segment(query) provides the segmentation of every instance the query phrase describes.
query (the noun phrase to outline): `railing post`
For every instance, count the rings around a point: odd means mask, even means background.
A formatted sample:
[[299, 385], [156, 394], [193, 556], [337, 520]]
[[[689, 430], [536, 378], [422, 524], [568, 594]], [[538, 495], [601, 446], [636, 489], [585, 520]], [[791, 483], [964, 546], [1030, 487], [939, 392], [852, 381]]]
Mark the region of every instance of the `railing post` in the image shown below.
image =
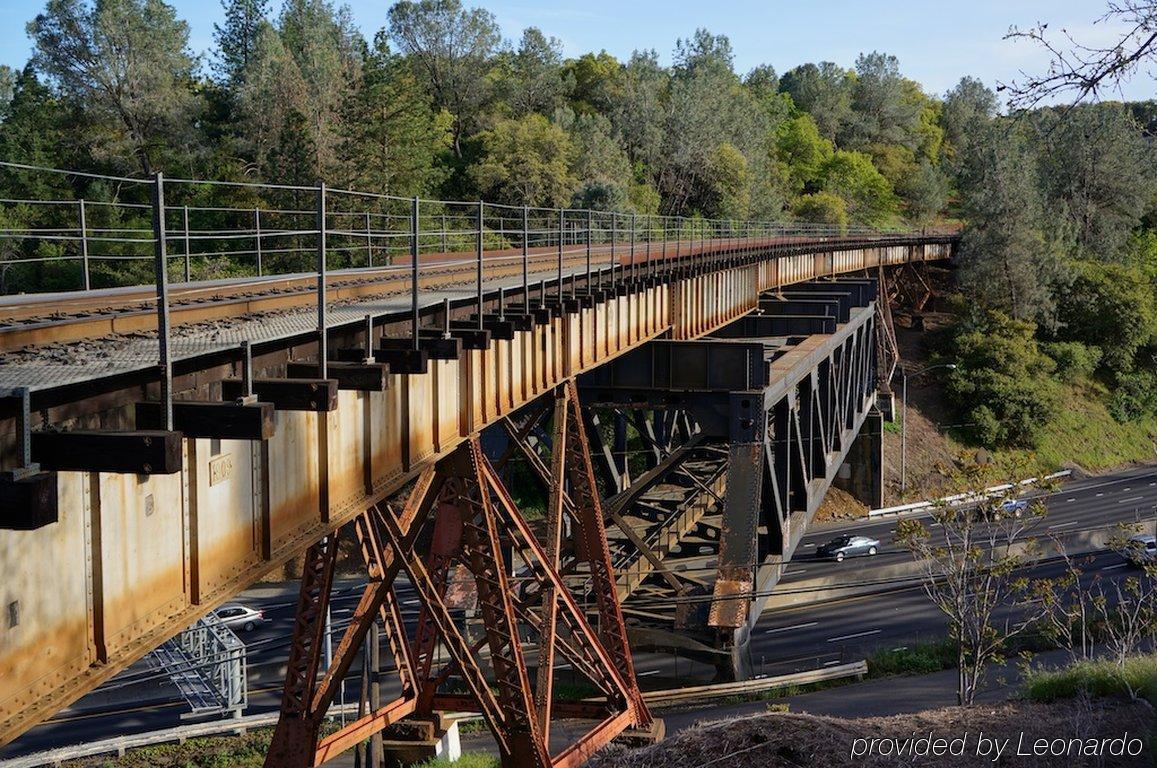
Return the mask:
[[185, 282], [188, 283], [192, 276], [192, 270], [189, 265], [189, 206], [181, 205], [181, 226], [185, 248]]
[[419, 306], [418, 291], [419, 269], [419, 253], [420, 249], [419, 240], [419, 198], [415, 196], [412, 200], [411, 207], [410, 235], [411, 267], [411, 275], [412, 347], [415, 351], [419, 349]]
[[682, 228], [683, 217], [676, 217], [675, 261], [676, 269], [680, 274], [686, 274], [686, 270], [682, 262], [681, 246]]
[[444, 210], [441, 214], [441, 250], [444, 255], [448, 252], [448, 241], [447, 220]]
[[630, 263], [630, 278], [632, 281], [637, 279], [635, 258], [636, 242], [636, 214], [632, 212], [631, 217], [630, 255], [629, 259]]
[[157, 303], [158, 356], [161, 374], [162, 428], [167, 431], [173, 431], [172, 383], [172, 371], [169, 328], [169, 307], [167, 277], [167, 248], [165, 218], [165, 203], [163, 173], [157, 172], [154, 177], [153, 194], [153, 220], [155, 255], [154, 260]]
[[613, 291], [615, 284], [615, 275], [617, 259], [616, 247], [617, 241], [617, 214], [612, 210], [611, 215], [610, 256], [610, 285]]
[[366, 243], [368, 266], [372, 268], [373, 264], [372, 232], [371, 225], [371, 216], [368, 210], [365, 213]]
[[263, 276], [262, 251], [261, 218], [259, 208], [254, 208], [254, 215], [255, 236], [256, 244], [256, 262], [257, 274], [259, 277]]
[[592, 287], [592, 277], [591, 273], [592, 267], [591, 261], [592, 253], [593, 215], [592, 210], [588, 208], [586, 214], [586, 235], [585, 239], [586, 243], [585, 253], [586, 279], [587, 290], [590, 294]]
[[483, 267], [484, 245], [483, 239], [484, 217], [484, 203], [480, 200], [477, 207], [477, 221], [476, 254], [477, 258], [476, 271], [477, 313], [478, 313], [477, 324], [478, 329], [482, 330], [484, 326], [483, 319]]
[[667, 220], [665, 216], [661, 216], [661, 259], [664, 271], [667, 271], [667, 258], [666, 254], [667, 248]]
[[90, 290], [91, 286], [90, 281], [90, 270], [86, 215], [86, 204], [84, 199], [79, 199], [79, 214], [80, 238], [83, 278], [84, 290]]
[[529, 208], [525, 204], [522, 209], [522, 272], [524, 303], [524, 312], [528, 315], [530, 310], [529, 287]]
[[319, 182], [317, 193], [317, 313], [319, 378], [327, 379], [328, 350], [326, 286], [326, 242], [327, 236], [326, 223], [326, 186], [324, 182]]
[[646, 219], [645, 258], [646, 266], [645, 271], [649, 279], [654, 277], [654, 265], [651, 259], [651, 247], [653, 224], [652, 217], [647, 214]]
[[242, 386], [242, 396], [244, 400], [249, 401], [254, 396], [253, 387], [252, 354], [251, 343], [248, 339], [241, 342], [242, 358], [241, 376]]
[[557, 291], [560, 308], [563, 298], [563, 234], [565, 213], [564, 209], [560, 209], [558, 219], [558, 239], [557, 262], [557, 278], [558, 282]]

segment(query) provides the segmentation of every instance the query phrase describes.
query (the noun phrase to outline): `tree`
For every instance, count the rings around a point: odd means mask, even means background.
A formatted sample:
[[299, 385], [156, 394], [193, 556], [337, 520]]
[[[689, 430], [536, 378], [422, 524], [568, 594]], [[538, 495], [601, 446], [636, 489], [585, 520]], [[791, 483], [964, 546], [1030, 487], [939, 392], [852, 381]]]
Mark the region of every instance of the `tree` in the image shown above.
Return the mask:
[[998, 108], [996, 94], [979, 80], [969, 77], [963, 77], [956, 86], [945, 94], [942, 112], [942, 118], [946, 142], [952, 155], [967, 152], [973, 134], [979, 132], [996, 116]]
[[1042, 183], [1052, 209], [1070, 223], [1077, 257], [1116, 260], [1126, 243], [1132, 230], [1137, 227], [1154, 191], [1157, 178], [1152, 170], [1157, 157], [1129, 112], [1119, 105], [1079, 105], [1061, 116], [1051, 109], [1038, 114]]
[[537, 114], [499, 120], [494, 127], [479, 134], [482, 151], [480, 160], [471, 168], [471, 175], [485, 199], [510, 205], [525, 205], [547, 207], [561, 207], [569, 203], [575, 187], [575, 181], [570, 170], [574, 150], [569, 137], [563, 129]]
[[579, 115], [574, 121], [571, 133], [576, 151], [572, 171], [578, 185], [572, 204], [580, 207], [601, 210], [619, 210], [630, 206], [629, 199], [632, 182], [632, 170], [625, 152], [614, 138], [610, 122], [600, 115]]
[[1041, 430], [1054, 416], [1059, 400], [1056, 383], [1050, 378], [1056, 364], [1038, 348], [1033, 324], [994, 311], [984, 312], [973, 310], [955, 326], [946, 355], [957, 367], [947, 375], [946, 395], [978, 442], [988, 446], [1035, 447]]
[[1138, 69], [1157, 60], [1157, 3], [1153, 0], [1109, 0], [1106, 11], [1098, 20], [1103, 27], [1121, 27], [1126, 31], [1113, 43], [1092, 45], [1079, 42], [1065, 29], [1060, 30], [1064, 41], [1059, 41], [1049, 32], [1047, 22], [1028, 29], [1012, 28], [1005, 39], [1027, 40], [1041, 46], [1051, 56], [1047, 73], [1034, 75], [1021, 71], [1021, 79], [1000, 85], [998, 90], [1009, 92], [1009, 106], [1019, 109], [1028, 109], [1048, 100], [1065, 97], [1075, 104], [1088, 97], [1098, 98], [1106, 90], [1117, 90]]
[[230, 87], [236, 87], [243, 79], [246, 71], [255, 53], [262, 22], [266, 20], [269, 7], [268, 0], [221, 0], [225, 16], [223, 25], [214, 24], [214, 39], [217, 45], [216, 69], [223, 81]]
[[729, 143], [721, 143], [707, 157], [702, 179], [703, 189], [701, 195], [700, 211], [706, 218], [720, 218], [743, 219], [747, 217], [750, 204], [748, 169], [747, 161], [743, 154]]
[[1061, 280], [1061, 270], [1053, 249], [1043, 235], [1044, 203], [1037, 181], [1036, 158], [1021, 133], [990, 123], [975, 130], [962, 158], [958, 178], [961, 214], [966, 221], [958, 256], [960, 267], [959, 282], [966, 293], [985, 307], [999, 309], [1014, 318], [1026, 319], [1047, 325], [1053, 324], [1055, 310], [1053, 287]]
[[462, 157], [461, 139], [475, 123], [479, 111], [488, 98], [490, 87], [484, 73], [488, 70], [491, 58], [501, 43], [500, 30], [492, 14], [482, 9], [464, 9], [460, 0], [402, 0], [391, 7], [388, 13], [390, 35], [402, 52], [408, 56], [431, 93], [435, 106], [447, 110], [453, 118], [452, 144], [456, 157]]
[[[896, 57], [876, 52], [858, 56], [855, 66], [856, 76], [851, 89], [851, 104], [852, 116], [840, 134], [842, 143], [851, 148], [862, 149], [871, 144], [898, 144], [914, 150], [918, 144], [918, 131], [922, 104], [912, 95], [899, 71], [899, 64]], [[923, 97], [917, 88], [915, 96]]]
[[278, 30], [285, 48], [296, 64], [304, 91], [304, 101], [296, 109], [307, 117], [311, 143], [314, 149], [314, 172], [317, 179], [322, 178], [337, 165], [337, 151], [343, 104], [356, 89], [364, 43], [348, 15], [348, 8], [337, 10], [326, 0], [286, 0], [278, 21]]
[[1073, 262], [1069, 267], [1074, 277], [1064, 300], [1058, 304], [1059, 338], [1097, 346], [1102, 350], [1101, 364], [1113, 373], [1125, 373], [1133, 369], [1135, 354], [1157, 329], [1157, 310], [1151, 285], [1137, 269], [1116, 264], [1085, 262]]
[[796, 107], [812, 116], [824, 137], [834, 141], [841, 130], [852, 118], [852, 91], [855, 75], [831, 62], [822, 62], [818, 65], [809, 63], [794, 68], [784, 73], [780, 79], [780, 90], [790, 95]]
[[445, 180], [446, 171], [439, 161], [440, 156], [450, 148], [451, 128], [448, 112], [433, 113], [428, 97], [408, 63], [390, 52], [385, 33], [379, 32], [364, 59], [360, 88], [352, 94], [345, 105], [341, 131], [342, 137], [343, 176], [352, 188], [397, 195], [411, 196], [431, 193]]
[[850, 218], [855, 222], [877, 226], [885, 223], [895, 215], [898, 209], [898, 204], [890, 183], [877, 170], [868, 156], [860, 152], [836, 150], [823, 166], [820, 173], [821, 187], [826, 191], [841, 197], [845, 202]]
[[[1003, 662], [1011, 640], [1026, 633], [1045, 614], [1039, 603], [1027, 602], [1033, 587], [1020, 571], [1034, 562], [1035, 556], [1029, 537], [1045, 514], [1044, 504], [1032, 503], [1027, 514], [1016, 516], [1002, 505], [1012, 497], [1009, 491], [1004, 497], [983, 501], [979, 509], [968, 506], [937, 505], [931, 514], [930, 525], [919, 519], [904, 519], [897, 522], [895, 540], [908, 550], [920, 567], [924, 593], [947, 619], [949, 637], [957, 649], [957, 701], [962, 707], [974, 704], [989, 665]], [[969, 479], [968, 487], [977, 489], [989, 484], [977, 477]]]
[[8, 110], [13, 98], [18, 76], [18, 72], [7, 65], [0, 65], [0, 123], [4, 120], [8, 113]]
[[832, 142], [821, 135], [818, 126], [812, 117], [804, 112], [780, 124], [776, 132], [775, 142], [776, 158], [784, 167], [791, 189], [797, 193], [807, 189], [815, 189], [819, 183], [824, 166], [830, 161], [835, 150]]
[[564, 64], [566, 76], [573, 84], [571, 92], [571, 105], [575, 112], [581, 114], [597, 113], [606, 116], [610, 115], [622, 88], [622, 65], [615, 57], [604, 50], [597, 54], [587, 53]]
[[667, 121], [670, 84], [670, 75], [659, 63], [656, 51], [636, 51], [623, 69], [620, 89], [611, 112], [611, 119], [619, 138], [632, 162], [648, 168], [657, 168], [662, 151], [664, 127]]
[[195, 62], [187, 49], [188, 25], [177, 18], [173, 7], [159, 0], [96, 0], [91, 5], [83, 0], [49, 0], [46, 10], [28, 24], [27, 31], [35, 44], [31, 64], [66, 96], [77, 101], [92, 117], [113, 128], [107, 149], [113, 157], [130, 156], [145, 174], [152, 174], [166, 148], [182, 144], [175, 137], [188, 129], [196, 103], [191, 88]]
[[947, 206], [951, 190], [951, 182], [947, 174], [942, 171], [940, 167], [925, 160], [920, 163], [915, 172], [901, 182], [899, 190], [907, 205], [907, 219], [918, 224], [931, 224]]
[[743, 79], [744, 86], [750, 90], [755, 97], [761, 101], [776, 98], [779, 90], [780, 80], [774, 69], [771, 65], [760, 65], [750, 71]]
[[524, 31], [518, 50], [512, 58], [510, 81], [507, 96], [511, 108], [517, 117], [532, 112], [550, 115], [562, 104], [574, 86], [573, 78], [562, 66], [561, 41], [554, 37], [548, 38], [537, 28], [531, 27]]
[[843, 198], [828, 192], [821, 191], [802, 195], [797, 198], [792, 207], [792, 212], [799, 220], [833, 226], [841, 230], [846, 230], [848, 223], [847, 207]]
[[239, 87], [239, 98], [242, 134], [248, 143], [250, 153], [262, 178], [279, 181], [289, 180], [284, 170], [273, 161], [279, 155], [282, 142], [287, 142], [300, 148], [302, 141], [295, 133], [305, 129], [304, 116], [307, 88], [295, 60], [285, 47], [277, 30], [270, 23], [263, 23], [259, 32], [255, 49], [243, 81]]

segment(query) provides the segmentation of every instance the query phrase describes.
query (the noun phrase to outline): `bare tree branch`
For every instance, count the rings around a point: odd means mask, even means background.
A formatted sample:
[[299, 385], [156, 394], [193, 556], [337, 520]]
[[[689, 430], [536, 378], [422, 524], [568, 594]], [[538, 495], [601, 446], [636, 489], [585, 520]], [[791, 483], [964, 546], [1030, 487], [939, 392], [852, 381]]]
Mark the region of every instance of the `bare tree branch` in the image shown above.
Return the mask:
[[[1031, 109], [1045, 102], [1063, 98], [1069, 101], [1071, 106], [1088, 98], [1099, 99], [1107, 92], [1122, 94], [1122, 87], [1139, 70], [1157, 61], [1157, 0], [1110, 0], [1105, 13], [1094, 21], [1095, 25], [1121, 25], [1126, 29], [1113, 45], [1101, 47], [1080, 42], [1065, 28], [1057, 36], [1049, 32], [1047, 22], [1027, 29], [1011, 27], [1004, 39], [1027, 40], [1043, 48], [1051, 56], [1048, 70], [1043, 74], [1032, 74], [1021, 70], [1019, 79], [999, 84], [997, 90], [1008, 94], [1008, 104], [1011, 109]], [[1154, 75], [1151, 69], [1145, 69], [1148, 76]]]

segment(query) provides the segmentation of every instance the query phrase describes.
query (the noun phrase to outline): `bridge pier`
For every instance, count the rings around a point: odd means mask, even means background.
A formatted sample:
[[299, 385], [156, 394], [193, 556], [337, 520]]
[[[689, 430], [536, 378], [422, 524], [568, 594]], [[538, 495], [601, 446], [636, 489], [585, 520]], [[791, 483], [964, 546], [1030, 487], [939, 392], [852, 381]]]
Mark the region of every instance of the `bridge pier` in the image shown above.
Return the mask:
[[[652, 720], [636, 683], [626, 630], [615, 589], [601, 506], [573, 381], [554, 392], [546, 533], [543, 542], [530, 528], [474, 436], [419, 477], [401, 507], [389, 502], [374, 506], [355, 522], [369, 581], [329, 668], [321, 670], [322, 634], [337, 552], [337, 532], [307, 551], [280, 717], [266, 761], [268, 768], [305, 768], [317, 765], [407, 717], [430, 722], [439, 710], [478, 711], [490, 727], [506, 768], [541, 768], [576, 765], [628, 728], [650, 729]], [[381, 621], [402, 683], [402, 695], [321, 740], [318, 731], [342, 679], [347, 673], [372, 624]], [[599, 693], [592, 702], [557, 702], [553, 690], [557, 653]], [[552, 713], [598, 719], [600, 723], [557, 756], [549, 750]], [[404, 572], [421, 605], [414, 630], [404, 622], [394, 590], [395, 579]], [[592, 625], [563, 574], [574, 570], [593, 595], [599, 621]], [[482, 633], [463, 631], [462, 610], [476, 600]], [[533, 671], [523, 647], [527, 630], [538, 636]], [[426, 747], [416, 743], [394, 745], [407, 754]], [[435, 652], [441, 646], [449, 651], [450, 661], [440, 665]], [[564, 529], [569, 529], [580, 546], [564, 546]], [[451, 682], [469, 693], [451, 695], [444, 690]], [[471, 586], [463, 590], [462, 574]]]
[[833, 484], [846, 491], [859, 501], [873, 510], [883, 506], [883, 415], [878, 408], [873, 407], [867, 414], [856, 438], [853, 442], [845, 461], [841, 466]]

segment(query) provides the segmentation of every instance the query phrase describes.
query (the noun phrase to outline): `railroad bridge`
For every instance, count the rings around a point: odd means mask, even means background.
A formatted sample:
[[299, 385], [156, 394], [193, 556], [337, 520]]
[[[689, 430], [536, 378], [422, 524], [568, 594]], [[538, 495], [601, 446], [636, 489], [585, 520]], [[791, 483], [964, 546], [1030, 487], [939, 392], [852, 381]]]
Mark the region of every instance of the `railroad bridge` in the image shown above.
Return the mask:
[[[0, 421], [4, 471], [0, 485], [0, 744], [9, 742], [291, 558], [304, 558], [280, 721], [267, 765], [320, 764], [401, 719], [426, 721], [445, 710], [481, 712], [508, 766], [576, 765], [615, 736], [653, 724], [634, 677], [631, 649], [673, 648], [735, 677], [748, 674], [745, 639], [830, 484], [840, 483], [871, 504], [881, 496], [879, 389], [887, 389], [889, 335], [878, 282], [888, 268], [950, 258], [954, 236], [921, 232], [833, 231], [816, 227], [418, 201], [307, 187], [274, 187], [258, 209], [190, 201], [193, 182], [124, 179], [124, 210], [140, 224], [90, 229], [81, 200], [51, 201], [80, 215], [80, 224], [28, 226], [26, 241], [63, 241], [81, 290], [0, 300]], [[382, 631], [396, 665], [402, 693], [325, 738], [319, 735], [326, 710], [370, 633]], [[323, 625], [342, 536], [354, 537], [367, 585], [327, 669], [322, 663]], [[130, 260], [153, 273], [153, 285], [91, 288], [100, 258]], [[558, 661], [587, 678], [598, 697], [579, 703], [556, 700], [552, 688]], [[194, 279], [199, 264], [257, 257], [250, 275], [220, 280]], [[592, 729], [566, 746], [551, 731], [552, 716], [589, 718]], [[517, 466], [546, 502], [530, 516], [511, 493]], [[404, 618], [394, 589], [398, 578], [411, 584], [421, 603], [416, 621]]]

